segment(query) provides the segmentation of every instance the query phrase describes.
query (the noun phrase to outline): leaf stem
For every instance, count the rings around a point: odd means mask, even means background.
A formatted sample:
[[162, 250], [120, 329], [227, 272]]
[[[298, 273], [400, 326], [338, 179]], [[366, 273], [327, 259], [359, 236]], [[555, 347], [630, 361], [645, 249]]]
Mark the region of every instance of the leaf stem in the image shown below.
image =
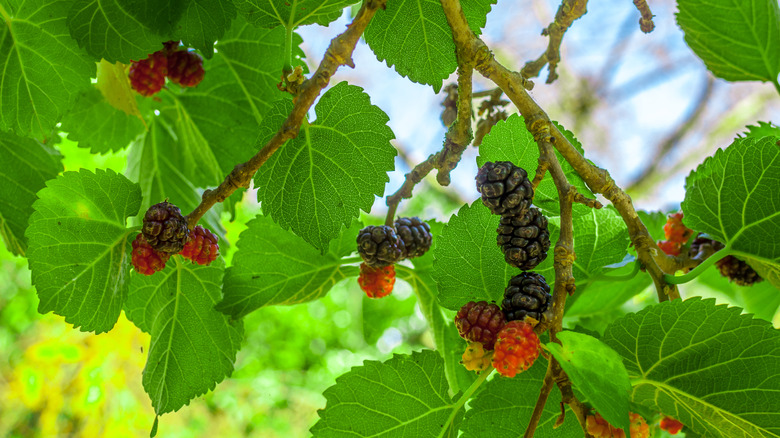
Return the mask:
[[494, 370], [493, 366], [488, 364], [488, 368], [484, 370], [476, 380], [468, 387], [455, 404], [450, 415], [442, 428], [439, 437], [443, 437], [448, 430], [449, 426], [453, 424], [456, 414], [471, 397], [481, 385]]
[[592, 281], [627, 281], [633, 279], [640, 270], [640, 263], [636, 261], [633, 264], [633, 268], [631, 272], [627, 274], [619, 275], [615, 275], [601, 274], [595, 277]]
[[708, 257], [692, 270], [686, 274], [677, 276], [672, 274], [665, 274], [664, 279], [667, 283], [674, 284], [682, 284], [690, 281], [697, 277], [708, 268], [717, 261], [730, 254], [731, 254], [730, 246], [727, 246]]
[[340, 260], [340, 264], [343, 265], [351, 264], [356, 263], [361, 263], [363, 262], [362, 257], [358, 256], [353, 256], [355, 257], [349, 257], [343, 258]]
[[292, 43], [294, 26], [286, 26], [286, 33], [284, 45], [284, 59], [283, 72], [284, 78], [293, 71], [292, 62]]

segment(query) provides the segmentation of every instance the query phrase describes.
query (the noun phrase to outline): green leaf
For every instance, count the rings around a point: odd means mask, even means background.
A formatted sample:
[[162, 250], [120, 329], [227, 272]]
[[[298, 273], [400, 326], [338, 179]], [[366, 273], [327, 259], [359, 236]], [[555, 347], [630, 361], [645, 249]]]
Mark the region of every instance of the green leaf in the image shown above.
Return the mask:
[[108, 103], [97, 88], [91, 87], [81, 93], [74, 107], [62, 118], [61, 129], [69, 134], [68, 138], [79, 143], [79, 147], [90, 148], [92, 153], [104, 153], [117, 151], [126, 148], [134, 138], [144, 131], [144, 126], [140, 119], [117, 109]]
[[209, 60], [214, 54], [214, 44], [216, 40], [221, 40], [225, 33], [231, 26], [232, 21], [236, 16], [236, 10], [234, 4], [228, 0], [188, 0], [184, 12], [175, 27], [175, 39], [180, 39], [184, 44], [198, 49]]
[[365, 361], [363, 366], [355, 367], [349, 372], [336, 379], [336, 384], [324, 392], [327, 402], [325, 409], [318, 412], [321, 419], [310, 429], [315, 438], [353, 436], [358, 437], [381, 436], [410, 438], [443, 437], [450, 427], [449, 418], [454, 414], [455, 420], [462, 416], [462, 409], [453, 412], [457, 407], [447, 392], [448, 388], [442, 358], [431, 349], [409, 355], [395, 355], [385, 362]]
[[[169, 91], [162, 94], [163, 104], [160, 110], [169, 120], [173, 121], [181, 135], [180, 141], [185, 142], [200, 162], [198, 174], [202, 173], [204, 179], [200, 180], [190, 170], [189, 177], [205, 186], [216, 183], [232, 170], [237, 163], [245, 162], [257, 152], [255, 145], [261, 120], [271, 107], [274, 100], [286, 97], [277, 88], [283, 62], [284, 29], [267, 30], [254, 28], [242, 18], [238, 18], [217, 45], [218, 52], [210, 62], [205, 63], [206, 74], [202, 82], [196, 87], [181, 91], [173, 85]], [[297, 55], [303, 55], [298, 46], [302, 40], [295, 34], [293, 51]]]
[[144, 331], [152, 335], [142, 382], [145, 390], [149, 395], [157, 415], [178, 410], [192, 399], [214, 388], [216, 384], [232, 373], [234, 361], [242, 339], [243, 324], [215, 310], [214, 306], [221, 298], [220, 286], [224, 270], [224, 262], [220, 259], [207, 266], [199, 266], [176, 254], [169, 260], [165, 269], [151, 276], [144, 276], [133, 272], [131, 280], [131, 289], [125, 308], [128, 318]]
[[[182, 138], [179, 132], [166, 122], [165, 117], [151, 117], [148, 131], [136, 139], [131, 146], [128, 154], [126, 176], [140, 185], [143, 200], [140, 210], [143, 214], [152, 205], [167, 199], [180, 208], [184, 215], [195, 209], [202, 199], [202, 193], [198, 188], [206, 184], [201, 178], [201, 185], [189, 178], [197, 170], [197, 157], [190, 156], [199, 151], [188, 148], [189, 142], [176, 140]], [[221, 206], [217, 205], [208, 211], [201, 221], [213, 232], [224, 238], [225, 230], [220, 220]], [[205, 175], [207, 166], [200, 168]], [[219, 245], [225, 244], [223, 239]]]
[[77, 46], [68, 33], [66, 25], [67, 10], [70, 5], [70, 1], [34, 0], [0, 0], [0, 17], [5, 21], [0, 29], [0, 77], [0, 130], [10, 130], [20, 135], [32, 135], [39, 139], [47, 137], [66, 110], [73, 104], [79, 92], [90, 84], [90, 77], [95, 75], [96, 67]]
[[665, 234], [663, 228], [667, 220], [667, 214], [659, 211], [651, 212], [641, 210], [637, 210], [637, 214], [647, 228], [650, 235], [653, 240], [657, 241], [665, 239]]
[[[445, 317], [444, 313], [437, 301], [437, 286], [433, 276], [433, 251], [429, 250], [425, 255], [411, 259], [414, 269], [410, 269], [401, 264], [395, 266], [397, 278], [409, 283], [417, 295], [419, 306], [433, 333], [436, 349], [441, 354], [445, 364], [445, 372], [452, 394], [465, 390], [476, 379], [476, 374], [465, 369], [460, 362], [466, 344], [459, 335], [452, 318]], [[434, 246], [438, 241], [444, 224], [434, 221], [429, 221]]]
[[584, 214], [577, 215], [574, 219], [574, 246], [576, 257], [573, 267], [573, 274], [577, 282], [585, 281], [605, 271], [605, 266], [622, 261], [626, 255], [630, 240], [626, 226], [622, 219], [615, 209], [611, 207], [606, 207], [599, 209], [594, 209], [579, 205], [574, 208], [584, 209]]
[[767, 136], [771, 136], [780, 137], [780, 127], [770, 122], [769, 123], [765, 122], [759, 121], [758, 126], [752, 125], [747, 125], [748, 131], [744, 134], [748, 137], [753, 137], [757, 139], [763, 137]]
[[612, 349], [601, 341], [591, 336], [571, 331], [564, 331], [557, 334], [561, 344], [551, 342], [546, 344], [547, 348], [558, 361], [571, 380], [575, 388], [582, 393], [607, 422], [628, 431], [629, 427], [629, 393], [631, 389], [628, 374], [620, 356]]
[[[523, 436], [531, 418], [547, 367], [547, 361], [540, 356], [532, 367], [513, 378], [508, 379], [497, 376], [487, 383], [481, 391], [469, 403], [470, 408], [467, 412], [462, 425], [462, 438], [515, 438]], [[560, 415], [561, 394], [556, 386], [551, 391], [534, 435], [535, 438], [565, 438], [582, 436], [582, 430], [575, 416], [567, 405], [565, 420], [556, 430], [553, 426]]]
[[[315, 123], [304, 122], [297, 137], [287, 142], [259, 169], [254, 183], [258, 190], [258, 200], [263, 203], [263, 211], [285, 229], [289, 228], [307, 242], [322, 251], [327, 249], [329, 241], [339, 235], [342, 225], [349, 225], [361, 210], [369, 211], [377, 195], [382, 196], [385, 184], [389, 179], [386, 173], [393, 170], [396, 151], [389, 141], [395, 136], [387, 125], [388, 117], [381, 109], [372, 105], [362, 88], [342, 82], [328, 90], [320, 99], [316, 106], [317, 119]], [[262, 143], [274, 134], [292, 109], [290, 101], [278, 102], [264, 123], [260, 137]]]
[[462, 207], [457, 214], [452, 216], [439, 237], [433, 252], [434, 262], [433, 266], [434, 270], [433, 275], [439, 287], [439, 294], [438, 298], [440, 305], [448, 309], [457, 310], [470, 301], [493, 301], [500, 302], [509, 279], [518, 273], [517, 269], [505, 263], [503, 255], [496, 242], [496, 229], [500, 218], [494, 215], [478, 200], [473, 203]]
[[751, 438], [780, 436], [780, 424], [777, 420], [780, 403], [780, 332], [765, 321], [740, 314], [740, 309], [723, 305], [715, 305], [715, 301], [692, 298], [684, 301], [676, 300], [648, 307], [636, 314], [630, 314], [616, 321], [608, 327], [602, 340], [621, 355], [633, 385], [632, 401], [654, 410], [675, 417], [698, 434], [714, 438]]
[[[386, 9], [378, 11], [367, 27], [364, 35], [367, 43], [380, 61], [386, 61], [389, 67], [395, 66], [397, 73], [415, 82], [431, 85], [437, 94], [441, 88], [443, 80], [456, 70], [457, 64], [452, 33], [440, 2], [433, 0], [401, 0], [387, 3]], [[486, 22], [486, 16], [495, 0], [469, 0], [463, 2], [463, 9], [471, 30], [478, 34]]]
[[[588, 317], [605, 318], [605, 314], [610, 314], [631, 298], [639, 294], [653, 282], [647, 274], [639, 272], [631, 278], [618, 280], [608, 277], [592, 277], [580, 285], [578, 281], [576, 293], [567, 300], [566, 317]], [[611, 275], [619, 276], [630, 275], [634, 268], [636, 261], [624, 267], [607, 271]]]
[[763, 137], [759, 139], [749, 137], [737, 139], [725, 150], [719, 149], [714, 156], [709, 157], [686, 178], [686, 195], [681, 207], [685, 213], [684, 223], [691, 229], [709, 234], [713, 239], [725, 243], [732, 253], [740, 257], [751, 258], [780, 270], [780, 191], [777, 186], [780, 181], [780, 148], [777, 137]]
[[777, 77], [780, 72], [780, 11], [777, 0], [754, 0], [730, 2], [722, 2], [710, 0], [678, 0], [677, 22], [685, 33], [685, 41], [713, 74], [728, 81], [755, 80], [777, 82]]
[[257, 27], [270, 28], [281, 26], [291, 29], [301, 26], [315, 23], [325, 26], [339, 18], [343, 12], [344, 8], [358, 0], [233, 0], [238, 9], [250, 23]]
[[[530, 179], [533, 179], [538, 165], [539, 149], [525, 125], [524, 119], [520, 115], [513, 114], [507, 120], [498, 122], [484, 139], [479, 148], [477, 163], [480, 167], [489, 161], [510, 161], [526, 170]], [[548, 172], [535, 191], [534, 204], [549, 216], [556, 216], [560, 214], [558, 193], [551, 176]], [[592, 199], [594, 196], [574, 169], [556, 151], [556, 155], [570, 183], [574, 185], [581, 194]], [[573, 135], [559, 125], [555, 124], [572, 143], [579, 152], [583, 153], [581, 145]], [[586, 210], [577, 208], [574, 213], [580, 214]]]
[[24, 235], [30, 216], [33, 212], [33, 203], [36, 199], [36, 193], [45, 186], [45, 182], [56, 177], [63, 169], [60, 155], [56, 150], [33, 139], [19, 137], [10, 133], [0, 133], [0, 189], [0, 233], [9, 251], [16, 255], [26, 255], [28, 242]]
[[760, 276], [774, 286], [776, 289], [780, 290], [780, 264], [774, 263], [767, 263], [747, 257], [744, 259], [753, 269], [757, 271]]
[[40, 313], [52, 312], [65, 317], [66, 321], [85, 331], [106, 332], [115, 324], [127, 296], [129, 266], [129, 237], [131, 233], [125, 226], [127, 218], [137, 214], [141, 199], [139, 188], [126, 178], [111, 171], [98, 170], [94, 173], [83, 169], [79, 172], [67, 172], [55, 179], [47, 182], [46, 187], [39, 192], [26, 234], [29, 242], [28, 258], [32, 276], [32, 284], [36, 287], [40, 301], [38, 308]]
[[121, 62], [127, 64], [131, 60], [138, 60], [145, 59], [147, 55], [162, 49], [162, 38], [147, 27], [148, 22], [139, 19], [133, 16], [133, 4], [127, 0], [77, 0], [72, 3], [68, 16], [68, 23], [70, 30], [70, 34], [96, 61], [102, 58], [110, 62]]
[[[354, 251], [356, 235], [359, 226], [354, 226], [344, 231], [341, 239], [335, 241], [331, 244], [330, 251], [324, 255], [304, 242], [301, 238], [281, 228], [266, 216], [258, 216], [247, 224], [248, 228], [240, 236], [237, 244], [238, 250], [233, 257], [232, 266], [228, 268], [224, 282], [224, 299], [218, 304], [217, 309], [234, 317], [239, 318], [264, 306], [301, 303], [318, 299], [324, 296], [333, 285], [347, 276], [347, 272], [340, 259]], [[345, 241], [350, 243], [346, 246]]]

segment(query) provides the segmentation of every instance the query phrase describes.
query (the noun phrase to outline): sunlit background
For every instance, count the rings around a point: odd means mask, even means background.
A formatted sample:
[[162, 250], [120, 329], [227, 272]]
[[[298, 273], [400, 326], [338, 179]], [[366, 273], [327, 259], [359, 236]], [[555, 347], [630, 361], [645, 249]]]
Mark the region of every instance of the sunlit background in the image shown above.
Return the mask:
[[[750, 123], [780, 119], [780, 98], [770, 84], [751, 83], [731, 84], [713, 78], [685, 44], [674, 19], [674, 1], [651, 1], [657, 30], [647, 36], [638, 30], [638, 13], [628, 0], [593, 2], [587, 15], [575, 22], [564, 40], [558, 82], [546, 85], [547, 69], [542, 70], [532, 94], [552, 118], [574, 132], [583, 144], [588, 158], [608, 169], [621, 187], [627, 188], [639, 210], [676, 210], [684, 195], [684, 178], [704, 157], [725, 146]], [[321, 394], [341, 374], [367, 359], [384, 360], [393, 354], [433, 347], [432, 339], [409, 286], [399, 280], [392, 295], [384, 300], [367, 300], [353, 279], [337, 284], [325, 299], [296, 306], [263, 308], [246, 317], [244, 342], [232, 377], [176, 413], [161, 417], [159, 433], [165, 437], [305, 437], [326, 402]], [[140, 383], [150, 339], [122, 316], [113, 331], [100, 335], [76, 331], [59, 316], [37, 314], [38, 300], [24, 259], [13, 256], [2, 246], [0, 258], [0, 437], [148, 437], [154, 418], [152, 406]], [[439, 118], [444, 95], [398, 76], [361, 43], [353, 56], [357, 69], [340, 69], [330, 84], [345, 80], [365, 88], [374, 103], [388, 114], [400, 154], [385, 193], [396, 191], [408, 170], [441, 147], [445, 129]], [[484, 39], [504, 64], [517, 69], [544, 51], [548, 40], [539, 33], [553, 18], [558, 2], [500, 0], [489, 15]], [[442, 190], [432, 178], [417, 187], [414, 198], [401, 204], [400, 215], [409, 210], [427, 219], [446, 220], [460, 206], [477, 198], [474, 184], [476, 148], [469, 148], [452, 176], [452, 186]], [[714, 273], [682, 288], [683, 296], [703, 295], [764, 312], [761, 316], [780, 326], [775, 307], [760, 304], [756, 295], [733, 285], [730, 295], [713, 292], [725, 282]], [[66, 170], [109, 168], [122, 172], [126, 162], [126, 151], [97, 157], [64, 138], [60, 146]], [[315, 69], [331, 38], [342, 31], [351, 18], [346, 14], [328, 27], [308, 26], [300, 29], [310, 70]], [[234, 242], [247, 220], [260, 211], [250, 192], [228, 230], [227, 239]], [[655, 300], [647, 290], [623, 306], [630, 311]], [[365, 223], [379, 223], [386, 209], [379, 197]], [[477, 76], [477, 92], [492, 86]], [[229, 259], [234, 248], [222, 252]]]

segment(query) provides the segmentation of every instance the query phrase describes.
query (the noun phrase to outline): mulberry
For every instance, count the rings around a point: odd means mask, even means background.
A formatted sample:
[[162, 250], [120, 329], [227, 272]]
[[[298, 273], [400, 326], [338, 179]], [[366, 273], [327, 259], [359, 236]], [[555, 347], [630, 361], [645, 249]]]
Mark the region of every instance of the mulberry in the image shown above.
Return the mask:
[[525, 170], [507, 161], [487, 162], [480, 168], [476, 176], [477, 188], [481, 195], [483, 204], [489, 208], [493, 214], [502, 215], [520, 215], [530, 207], [534, 194], [533, 188]]
[[505, 326], [505, 320], [504, 315], [499, 307], [494, 304], [489, 304], [485, 301], [475, 302], [472, 301], [463, 306], [458, 312], [455, 318], [455, 324], [459, 332], [460, 336], [469, 341], [475, 342], [479, 342], [488, 350], [492, 350], [498, 333]]
[[168, 73], [168, 78], [173, 82], [183, 87], [193, 87], [199, 84], [205, 76], [205, 72], [203, 68], [203, 60], [201, 56], [196, 53], [190, 51], [186, 50], [177, 50], [169, 51], [167, 57]]
[[499, 333], [495, 345], [495, 349], [492, 362], [494, 368], [502, 375], [506, 377], [513, 377], [518, 373], [529, 369], [540, 354], [540, 341], [530, 324], [519, 321], [510, 321]]
[[396, 278], [395, 270], [393, 265], [376, 268], [371, 267], [365, 263], [361, 263], [360, 268], [360, 273], [358, 278], [358, 282], [361, 288], [369, 298], [381, 298], [391, 294]]
[[217, 258], [219, 248], [217, 235], [199, 225], [190, 232], [188, 239], [180, 253], [184, 257], [200, 265], [208, 265]]
[[501, 306], [505, 316], [506, 321], [525, 321], [526, 315], [538, 321], [546, 319], [545, 313], [548, 309], [551, 301], [550, 288], [543, 276], [537, 273], [531, 272], [524, 272], [513, 277], [510, 281], [504, 293], [504, 298]]
[[169, 253], [176, 253], [182, 250], [189, 234], [187, 226], [187, 220], [182, 216], [179, 208], [165, 201], [150, 207], [144, 215], [142, 231], [146, 239], [153, 248], [159, 251], [163, 251]]
[[128, 76], [130, 81], [131, 86], [135, 91], [144, 96], [150, 96], [159, 92], [165, 84], [165, 78], [168, 73], [168, 61], [166, 55], [162, 50], [149, 55], [146, 59], [138, 61], [132, 61]]
[[526, 209], [520, 216], [502, 216], [497, 230], [498, 234], [497, 241], [505, 257], [507, 263], [522, 270], [529, 270], [534, 268], [546, 258], [550, 246], [550, 242], [547, 218], [536, 208]]
[[396, 232], [403, 242], [405, 250], [405, 258], [412, 258], [424, 255], [430, 249], [432, 241], [432, 236], [430, 231], [430, 227], [426, 222], [422, 221], [417, 217], [400, 218], [395, 221], [394, 225]]
[[403, 258], [405, 248], [404, 243], [398, 236], [394, 229], [389, 226], [367, 226], [360, 231], [357, 238], [358, 251], [365, 263], [372, 267], [382, 267], [391, 265], [399, 261]]
[[144, 275], [151, 275], [165, 268], [166, 263], [171, 256], [167, 253], [158, 251], [151, 247], [146, 240], [143, 234], [139, 233], [132, 243], [131, 259], [131, 263], [136, 271]]

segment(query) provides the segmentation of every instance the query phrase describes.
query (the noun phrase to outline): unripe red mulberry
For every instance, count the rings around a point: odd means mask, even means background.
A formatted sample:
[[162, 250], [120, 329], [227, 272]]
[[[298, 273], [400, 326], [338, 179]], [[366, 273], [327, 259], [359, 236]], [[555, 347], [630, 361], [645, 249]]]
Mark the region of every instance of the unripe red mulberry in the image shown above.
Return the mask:
[[361, 288], [369, 298], [382, 298], [392, 293], [396, 277], [394, 265], [375, 268], [370, 266], [364, 262], [360, 266], [360, 274], [358, 278], [358, 282]]
[[475, 302], [472, 301], [463, 306], [458, 312], [455, 318], [455, 324], [459, 332], [460, 336], [469, 341], [482, 343], [485, 349], [492, 350], [498, 333], [505, 325], [505, 318], [503, 313], [499, 307], [495, 304], [489, 304], [485, 301]]
[[168, 73], [168, 62], [166, 54], [161, 50], [149, 55], [146, 59], [132, 62], [129, 72], [129, 78], [131, 86], [135, 91], [144, 96], [150, 96], [155, 94], [161, 90], [165, 83], [165, 78]]
[[170, 256], [168, 253], [156, 250], [149, 245], [142, 233], [139, 233], [132, 243], [131, 259], [131, 263], [136, 271], [144, 275], [151, 275], [163, 269]]
[[205, 72], [203, 68], [203, 60], [201, 56], [194, 52], [190, 51], [186, 50], [177, 50], [169, 51], [167, 56], [168, 74], [168, 78], [173, 82], [183, 87], [193, 87], [199, 84], [205, 76]]
[[510, 321], [499, 333], [495, 345], [495, 349], [492, 361], [493, 367], [502, 375], [506, 377], [513, 377], [518, 373], [526, 370], [531, 367], [540, 354], [540, 348], [541, 344], [539, 338], [533, 330], [533, 326], [525, 322], [517, 321]]
[[210, 231], [199, 225], [190, 232], [187, 242], [179, 254], [199, 265], [208, 265], [216, 259], [219, 253], [218, 237]]

